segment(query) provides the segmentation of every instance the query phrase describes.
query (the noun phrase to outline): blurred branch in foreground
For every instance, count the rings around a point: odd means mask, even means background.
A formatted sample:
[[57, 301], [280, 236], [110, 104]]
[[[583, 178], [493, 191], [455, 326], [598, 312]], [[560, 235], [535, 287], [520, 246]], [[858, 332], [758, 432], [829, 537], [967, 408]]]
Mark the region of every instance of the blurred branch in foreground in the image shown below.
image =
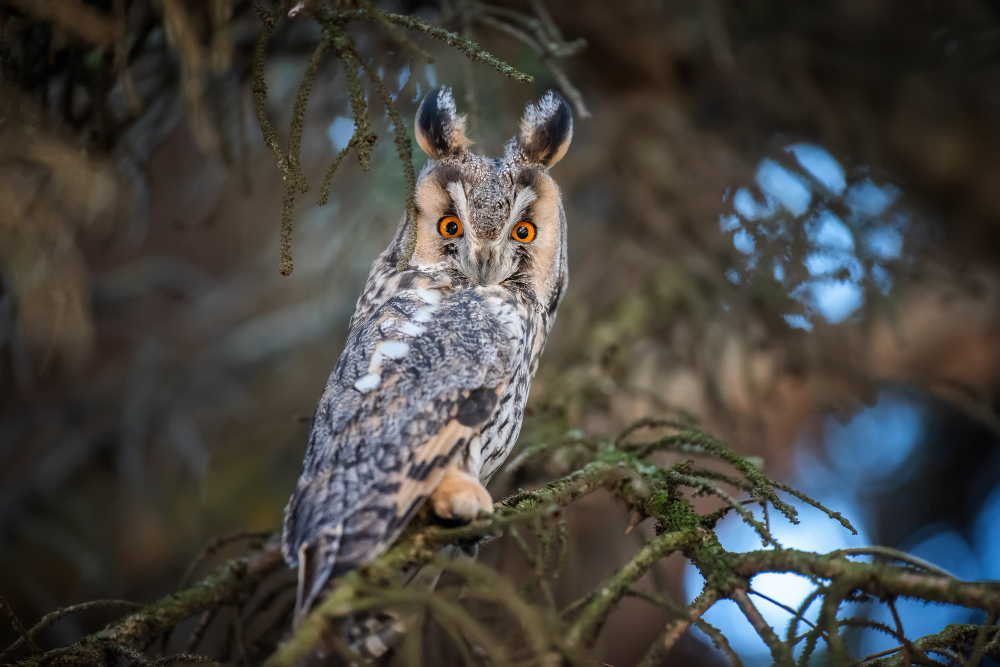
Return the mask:
[[[250, 4], [262, 23], [251, 61], [254, 106], [265, 144], [272, 150], [286, 187], [281, 214], [281, 274], [292, 272], [291, 241], [295, 196], [310, 191], [299, 158], [306, 110], [324, 57], [332, 53], [343, 63], [355, 128], [353, 136], [331, 165], [323, 181], [318, 201], [321, 206], [328, 200], [331, 179], [349, 152], [356, 153], [361, 170], [368, 172], [377, 137], [370, 129], [369, 102], [373, 92], [392, 120], [394, 138], [404, 174], [407, 215], [415, 215], [414, 191], [416, 178], [411, 159], [412, 147], [407, 127], [382, 72], [348, 29], [351, 23], [362, 21], [379, 23], [411, 59], [431, 63], [434, 57], [407, 35], [406, 30], [453, 47], [471, 62], [483, 63], [515, 81], [530, 83], [534, 79], [487, 52], [477, 43], [419, 17], [412, 10], [401, 14], [387, 11], [366, 0], [354, 2], [312, 0], [295, 4], [276, 1], [272, 10], [255, 0]], [[146, 45], [149, 35], [162, 27], [180, 70], [178, 85], [194, 140], [204, 154], [232, 153], [226, 144], [227, 124], [213, 108], [226, 106], [212, 99], [211, 82], [231, 67], [234, 49], [233, 32], [242, 32], [233, 19], [235, 7], [223, 0], [192, 8], [177, 0], [154, 3], [117, 1], [113, 13], [67, 0], [17, 1], [11, 4], [26, 15], [28, 27], [34, 21], [45, 22], [59, 35], [70, 35], [93, 51], [87, 64], [95, 71], [87, 78], [86, 105], [75, 99], [78, 84], [75, 70], [46, 69], [41, 81], [30, 79], [30, 31], [24, 27], [10, 31], [25, 41], [17, 50], [25, 62], [11, 61], [12, 71], [5, 76], [27, 88], [59, 91], [61, 114], [73, 126], [94, 125], [95, 143], [107, 149], [158, 100], [175, 92], [168, 86], [136, 86], [129, 63], [140, 58], [142, 49], [161, 50], [161, 43]], [[530, 14], [478, 3], [467, 2], [444, 18], [455, 23], [478, 22], [532, 48], [582, 118], [590, 116], [579, 93], [555, 60], [577, 54], [586, 44], [581, 40], [566, 42], [540, 2], [532, 2]], [[268, 115], [265, 70], [269, 44], [279, 21], [308, 15], [321, 28], [296, 96], [285, 148]], [[4, 55], [7, 20], [0, 2], [0, 56]], [[408, 247], [411, 253], [416, 236], [411, 236]], [[474, 85], [467, 93], [475, 97]]]
[[[614, 439], [575, 436], [526, 451], [517, 464], [570, 448], [587, 462], [579, 469], [535, 491], [521, 491], [497, 503], [495, 516], [458, 528], [418, 526], [378, 560], [345, 576], [293, 634], [278, 641], [290, 621], [294, 594], [275, 539], [217, 569], [197, 583], [143, 607], [74, 645], [42, 652], [33, 645], [35, 633], [68, 613], [92, 608], [86, 604], [49, 615], [0, 655], [3, 660], [26, 648], [32, 652], [21, 664], [115, 664], [121, 656], [141, 665], [224, 660], [262, 662], [273, 667], [297, 665], [315, 652], [339, 654], [347, 663], [365, 661], [345, 642], [337, 626], [356, 614], [378, 610], [401, 610], [409, 630], [400, 651], [405, 664], [421, 664], [419, 636], [428, 617], [446, 630], [467, 664], [481, 663], [485, 655], [492, 664], [589, 663], [594, 640], [613, 609], [628, 595], [665, 606], [674, 616], [641, 660], [643, 665], [658, 665], [692, 624], [702, 629], [740, 665], [723, 636], [700, 617], [719, 600], [732, 599], [770, 650], [777, 665], [808, 664], [810, 656], [824, 647], [828, 664], [858, 664], [840, 634], [843, 628], [866, 627], [898, 637], [901, 646], [860, 660], [874, 664], [930, 663], [927, 653], [969, 657], [972, 665], [984, 655], [1000, 658], [1000, 630], [995, 624], [1000, 607], [1000, 588], [988, 582], [963, 582], [905, 554], [877, 548], [818, 554], [782, 548], [770, 530], [770, 519], [761, 522], [733, 493], [748, 492], [751, 502], [770, 508], [797, 524], [797, 510], [780, 497], [779, 492], [818, 508], [853, 532], [853, 527], [840, 514], [773, 480], [713, 436], [676, 419], [643, 419]], [[527, 599], [513, 581], [468, 558], [441, 558], [444, 547], [466, 545], [500, 531], [532, 530], [540, 539], [530, 583], [542, 589], [554, 578], [573, 543], [565, 538], [560, 512], [583, 497], [603, 489], [633, 511], [632, 527], [647, 517], [655, 520], [656, 533], [632, 558], [583, 597], [560, 609]], [[950, 626], [937, 635], [911, 640], [898, 628], [840, 614], [840, 606], [872, 597], [891, 605], [902, 597], [984, 610], [988, 615], [985, 625]], [[765, 622], [753, 598], [773, 602], [752, 589], [753, 576], [768, 572], [792, 572], [812, 579], [816, 589], [793, 614], [784, 639]], [[679, 552], [700, 570], [706, 582], [703, 592], [687, 607], [640, 589], [636, 583], [662, 559]], [[743, 553], [726, 552], [713, 529], [717, 522], [732, 510], [755, 530], [766, 549]], [[403, 571], [430, 563], [454, 575], [462, 584], [424, 593], [403, 585]], [[234, 608], [233, 629], [217, 656], [198, 653], [200, 638], [207, 625], [226, 609]], [[202, 619], [190, 633], [187, 652], [155, 658], [146, 655], [156, 640], [194, 616]], [[664, 468], [649, 459], [662, 450], [724, 460], [735, 472], [721, 473], [697, 467], [691, 459]], [[487, 601], [510, 623], [485, 622], [467, 609], [467, 600]], [[695, 512], [688, 496], [715, 496], [723, 505], [705, 515]], [[875, 553], [903, 563], [859, 562], [851, 557]], [[667, 429], [662, 437], [635, 440], [635, 434], [644, 429]], [[822, 608], [815, 624], [804, 617], [806, 609], [817, 600]]]

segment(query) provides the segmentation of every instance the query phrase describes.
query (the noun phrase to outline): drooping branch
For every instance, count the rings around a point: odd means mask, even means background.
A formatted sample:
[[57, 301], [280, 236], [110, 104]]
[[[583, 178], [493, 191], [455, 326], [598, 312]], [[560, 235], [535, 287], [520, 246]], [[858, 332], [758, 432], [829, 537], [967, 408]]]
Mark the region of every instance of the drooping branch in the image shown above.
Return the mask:
[[[396, 101], [381, 76], [360, 52], [347, 27], [352, 21], [365, 20], [378, 22], [414, 57], [430, 62], [432, 57], [405, 34], [404, 29], [418, 32], [457, 49], [469, 60], [486, 64], [508, 77], [521, 82], [531, 82], [532, 78], [487, 52], [476, 43], [415, 16], [386, 12], [365, 1], [361, 8], [346, 10], [333, 8], [323, 3], [299, 3], [289, 15], [307, 14], [321, 26], [322, 34], [305, 70], [294, 104], [287, 151], [283, 150], [266, 112], [266, 89], [264, 73], [267, 45], [276, 24], [276, 18], [255, 0], [254, 5], [263, 23], [253, 61], [253, 87], [255, 106], [264, 141], [271, 148], [285, 182], [280, 231], [280, 273], [288, 276], [293, 270], [291, 247], [292, 225], [296, 194], [309, 191], [300, 163], [300, 150], [307, 106], [323, 57], [332, 49], [342, 62], [355, 126], [353, 136], [334, 161], [323, 180], [319, 200], [321, 205], [327, 201], [334, 174], [350, 150], [355, 152], [362, 170], [368, 172], [377, 137], [371, 132], [368, 114], [368, 96], [358, 71], [363, 69], [366, 77], [385, 107], [394, 127], [395, 143], [404, 171], [407, 216], [411, 221], [416, 219], [415, 187], [416, 179], [412, 164], [412, 145]], [[411, 223], [405, 250], [399, 260], [399, 268], [407, 265], [414, 249], [416, 228]]]

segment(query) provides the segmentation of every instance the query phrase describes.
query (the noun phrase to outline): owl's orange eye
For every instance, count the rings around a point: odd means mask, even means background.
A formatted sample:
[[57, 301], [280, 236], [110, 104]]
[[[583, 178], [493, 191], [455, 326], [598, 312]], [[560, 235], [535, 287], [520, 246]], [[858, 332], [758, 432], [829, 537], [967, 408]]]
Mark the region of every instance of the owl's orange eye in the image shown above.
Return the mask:
[[526, 243], [530, 242], [536, 237], [536, 228], [534, 224], [526, 221], [523, 221], [516, 224], [513, 229], [511, 235], [515, 240]]
[[441, 235], [448, 238], [454, 238], [462, 235], [463, 231], [462, 223], [458, 217], [454, 216], [446, 216], [439, 221], [438, 229]]

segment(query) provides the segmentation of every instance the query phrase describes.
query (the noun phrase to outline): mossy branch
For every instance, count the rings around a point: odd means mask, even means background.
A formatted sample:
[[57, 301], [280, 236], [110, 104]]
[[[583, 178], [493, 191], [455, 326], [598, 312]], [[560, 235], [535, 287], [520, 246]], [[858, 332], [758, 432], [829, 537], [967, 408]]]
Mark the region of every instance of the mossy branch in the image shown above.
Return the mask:
[[[23, 661], [21, 665], [44, 667], [60, 659], [70, 663], [73, 659], [93, 661], [89, 664], [107, 664], [103, 652], [112, 647], [135, 651], [162, 633], [194, 615], [223, 606], [250, 590], [281, 563], [280, 553], [273, 544], [272, 547], [229, 562], [193, 585], [145, 606], [74, 645], [38, 654]], [[61, 618], [66, 610], [55, 612]]]
[[[740, 504], [718, 484], [756, 490], [762, 502], [773, 503], [775, 485], [761, 471], [714, 437], [686, 426], [682, 437], [667, 442], [693, 444], [698, 453], [730, 463], [737, 474], [715, 473], [683, 461], [666, 468], [651, 463], [646, 456], [664, 444], [663, 438], [643, 444], [628, 439], [576, 438], [587, 444], [592, 460], [584, 467], [537, 490], [520, 491], [496, 503], [493, 516], [461, 527], [415, 526], [395, 546], [369, 564], [343, 577], [286, 641], [279, 644], [265, 661], [271, 667], [294, 666], [318, 649], [349, 655], [351, 650], [340, 634], [339, 623], [362, 611], [393, 609], [402, 611], [412, 633], [427, 619], [446, 625], [444, 635], [471, 661], [474, 646], [502, 665], [520, 658], [537, 661], [557, 656], [573, 664], [583, 664], [604, 623], [625, 595], [636, 595], [670, 610], [674, 616], [644, 657], [642, 665], [659, 664], [689, 626], [701, 627], [737, 666], [740, 661], [722, 634], [700, 617], [720, 599], [733, 599], [767, 645], [777, 665], [791, 665], [796, 647], [803, 641], [804, 661], [825, 642], [831, 664], [855, 664], [839, 634], [842, 627], [861, 627], [898, 637], [902, 645], [891, 655], [870, 656], [874, 664], [898, 664], [899, 660], [935, 651], [978, 656], [1000, 655], [1000, 638], [994, 621], [1000, 612], [1000, 587], [982, 582], [963, 582], [896, 551], [866, 550], [903, 564], [856, 562], [848, 552], [821, 554], [778, 548], [739, 553], [725, 551], [713, 529], [722, 511], [696, 512], [686, 494], [708, 492], [731, 510]], [[571, 541], [558, 514], [576, 501], [603, 488], [633, 511], [633, 525], [643, 517], [655, 518], [657, 535], [585, 597], [559, 609], [550, 595], [536, 605], [513, 582], [482, 564], [440, 557], [441, 549], [470, 543], [502, 531], [517, 532], [534, 578], [551, 581], [558, 568], [546, 565], [565, 559], [554, 547]], [[24, 661], [29, 665], [49, 664], [53, 659], [86, 660], [102, 665], [123, 656], [139, 664], [156, 664], [143, 648], [188, 618], [203, 615], [189, 645], [196, 647], [201, 634], [220, 609], [253, 596], [269, 573], [284, 571], [273, 539], [265, 547], [219, 568], [203, 580], [132, 613], [74, 645], [32, 655]], [[939, 635], [908, 642], [901, 630], [859, 619], [837, 617], [841, 604], [861, 593], [890, 602], [900, 597], [958, 605], [986, 611], [990, 620], [983, 626], [950, 626]], [[765, 572], [795, 572], [816, 581], [816, 588], [797, 610], [782, 606], [794, 616], [783, 639], [766, 623], [752, 599], [751, 580]], [[484, 624], [465, 612], [453, 589], [422, 592], [403, 587], [402, 572], [429, 564], [459, 577], [469, 597], [493, 604], [514, 622], [517, 641], [497, 634], [497, 624]], [[637, 589], [637, 582], [672, 553], [680, 553], [700, 570], [706, 581], [703, 593], [685, 609], [659, 593]], [[815, 624], [805, 617], [805, 611], [817, 597], [823, 604]], [[273, 591], [251, 609], [267, 608], [278, 593]], [[538, 535], [538, 553], [522, 536], [529, 531]], [[11, 650], [32, 642], [32, 629]], [[209, 658], [187, 651], [183, 658], [201, 661]], [[795, 634], [800, 621], [811, 626], [803, 635]], [[74, 608], [45, 617], [53, 622]], [[406, 640], [411, 656], [419, 639]], [[257, 534], [238, 534], [232, 537], [259, 539]], [[768, 529], [756, 522], [764, 540]]]

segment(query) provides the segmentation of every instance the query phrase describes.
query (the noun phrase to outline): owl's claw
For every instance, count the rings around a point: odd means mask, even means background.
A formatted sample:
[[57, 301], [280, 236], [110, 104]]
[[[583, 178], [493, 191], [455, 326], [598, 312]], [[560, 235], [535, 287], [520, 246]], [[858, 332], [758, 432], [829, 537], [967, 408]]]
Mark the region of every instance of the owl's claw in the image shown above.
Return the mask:
[[446, 472], [441, 481], [431, 495], [431, 502], [434, 513], [441, 519], [470, 522], [476, 518], [480, 512], [493, 513], [493, 502], [489, 493], [476, 477], [455, 467], [451, 467]]

